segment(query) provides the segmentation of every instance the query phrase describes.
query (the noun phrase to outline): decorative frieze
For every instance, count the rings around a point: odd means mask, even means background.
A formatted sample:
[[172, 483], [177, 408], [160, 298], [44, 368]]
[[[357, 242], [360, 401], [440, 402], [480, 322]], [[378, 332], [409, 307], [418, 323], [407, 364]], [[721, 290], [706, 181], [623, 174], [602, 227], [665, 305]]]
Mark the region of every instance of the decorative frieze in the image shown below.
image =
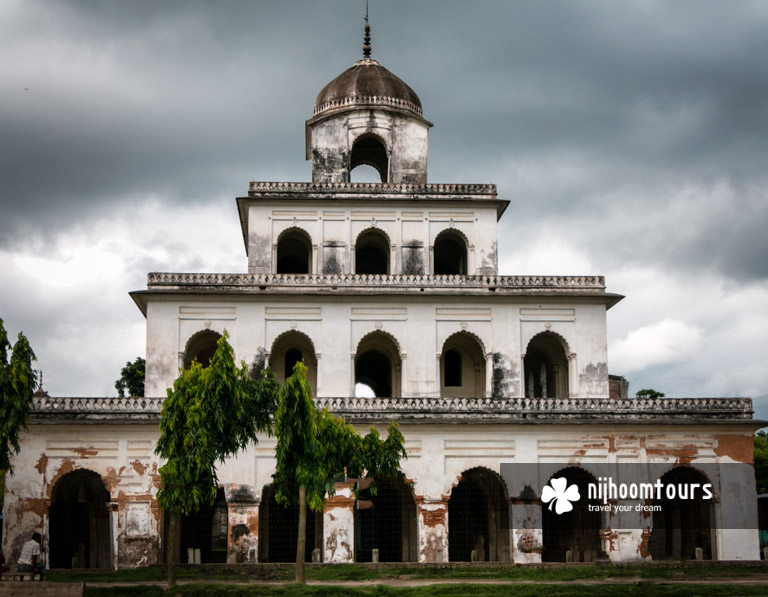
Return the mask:
[[461, 184], [439, 183], [422, 184], [408, 183], [357, 183], [347, 182], [343, 183], [331, 182], [268, 182], [252, 181], [249, 185], [249, 195], [272, 194], [280, 194], [303, 195], [317, 193], [339, 193], [380, 195], [393, 194], [420, 195], [428, 196], [435, 195], [479, 196], [497, 196], [497, 189], [495, 184]]

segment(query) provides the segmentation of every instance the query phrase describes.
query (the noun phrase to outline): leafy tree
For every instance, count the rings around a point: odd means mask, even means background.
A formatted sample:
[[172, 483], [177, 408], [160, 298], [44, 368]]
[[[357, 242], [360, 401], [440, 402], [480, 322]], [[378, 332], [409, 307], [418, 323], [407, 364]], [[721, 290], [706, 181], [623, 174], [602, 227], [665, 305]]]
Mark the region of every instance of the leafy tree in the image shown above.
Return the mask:
[[32, 368], [32, 363], [36, 358], [25, 336], [19, 333], [9, 361], [8, 354], [11, 347], [1, 318], [0, 321], [0, 475], [6, 472], [14, 473], [9, 459], [20, 451], [20, 432], [26, 428], [32, 408], [32, 397], [36, 387], [35, 372]]
[[121, 369], [121, 376], [115, 383], [115, 387], [120, 397], [125, 397], [126, 388], [129, 396], [144, 397], [144, 391], [145, 370], [146, 362], [142, 357], [137, 357], [133, 363], [129, 362]]
[[754, 462], [756, 482], [758, 493], [768, 491], [768, 432], [760, 430], [756, 433], [754, 439]]
[[659, 392], [654, 389], [640, 389], [636, 394], [636, 398], [645, 398], [649, 399], [660, 398], [664, 398], [666, 394]]
[[276, 455], [277, 463], [274, 477], [276, 501], [284, 505], [299, 503], [299, 513], [295, 578], [297, 583], [305, 584], [306, 507], [317, 512], [323, 511], [325, 496], [334, 494], [334, 480], [345, 475], [352, 477], [391, 478], [397, 476], [400, 459], [406, 457], [402, 436], [395, 421], [389, 426], [387, 440], [381, 440], [378, 432], [373, 427], [365, 437], [361, 437], [352, 426], [325, 410], [317, 411], [306, 376], [307, 367], [301, 362], [297, 362], [291, 376], [280, 389], [277, 410], [275, 415]]
[[164, 402], [160, 427], [160, 437], [155, 452], [167, 460], [160, 470], [162, 486], [158, 494], [159, 505], [170, 517], [166, 556], [169, 587], [175, 586], [175, 561], [178, 550], [181, 516], [198, 511], [203, 504], [213, 504], [216, 496], [217, 480], [215, 465], [234, 455], [250, 443], [257, 441], [257, 432], [270, 432], [271, 415], [275, 410], [278, 385], [270, 371], [265, 371], [255, 380], [250, 377], [244, 361], [239, 368], [235, 365], [233, 351], [225, 333], [218, 341], [217, 348], [208, 366], [204, 367], [196, 361], [176, 379]]

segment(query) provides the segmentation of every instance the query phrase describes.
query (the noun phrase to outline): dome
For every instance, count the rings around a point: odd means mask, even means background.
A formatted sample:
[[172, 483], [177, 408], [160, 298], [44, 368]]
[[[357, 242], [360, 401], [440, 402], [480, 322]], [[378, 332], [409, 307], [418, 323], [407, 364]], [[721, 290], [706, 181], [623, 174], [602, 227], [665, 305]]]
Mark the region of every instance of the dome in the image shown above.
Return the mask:
[[396, 108], [422, 116], [422, 109], [419, 97], [406, 83], [371, 58], [363, 58], [322, 88], [315, 101], [314, 114], [318, 115], [327, 111], [359, 105], [384, 105]]

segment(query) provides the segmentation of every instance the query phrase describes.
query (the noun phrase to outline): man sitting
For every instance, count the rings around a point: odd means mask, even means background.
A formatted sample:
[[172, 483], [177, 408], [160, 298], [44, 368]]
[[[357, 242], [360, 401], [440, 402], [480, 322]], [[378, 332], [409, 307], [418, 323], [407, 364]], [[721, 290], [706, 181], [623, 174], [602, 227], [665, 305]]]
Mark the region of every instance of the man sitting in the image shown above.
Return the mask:
[[40, 534], [35, 532], [30, 540], [23, 545], [21, 553], [18, 559], [18, 568], [19, 572], [30, 572], [33, 581], [35, 574], [40, 574], [40, 580], [42, 580], [45, 573], [45, 566], [41, 556], [40, 544], [42, 539]]

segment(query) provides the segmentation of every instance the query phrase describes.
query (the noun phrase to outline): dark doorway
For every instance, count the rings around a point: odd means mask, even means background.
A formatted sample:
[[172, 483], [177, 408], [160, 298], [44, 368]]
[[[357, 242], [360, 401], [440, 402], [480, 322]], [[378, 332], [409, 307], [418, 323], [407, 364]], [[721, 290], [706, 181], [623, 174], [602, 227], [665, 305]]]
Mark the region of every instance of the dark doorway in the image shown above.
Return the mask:
[[[359, 490], [355, 508], [355, 562], [372, 562], [372, 549], [379, 549], [379, 562], [393, 562], [416, 561], [416, 506], [412, 491], [401, 476], [393, 480], [384, 480], [377, 483], [376, 495], [369, 487]], [[362, 483], [370, 483], [369, 479]]]
[[460, 236], [456, 233], [448, 231], [440, 234], [435, 241], [434, 248], [434, 274], [439, 275], [467, 275], [467, 257], [466, 244]]
[[371, 388], [376, 397], [392, 397], [392, 374], [391, 365], [386, 355], [376, 350], [369, 350], [358, 357], [355, 364], [355, 379], [356, 383], [364, 384]]
[[[228, 511], [224, 490], [219, 487], [214, 504], [203, 504], [197, 512], [181, 517], [181, 528], [179, 550], [176, 560], [183, 563], [194, 563], [194, 550], [200, 549], [200, 563], [227, 563]], [[168, 538], [169, 522], [169, 516], [164, 516], [164, 536]]]
[[[295, 562], [296, 558], [299, 509], [296, 504], [285, 507], [277, 503], [271, 486], [266, 486], [263, 491], [261, 504], [259, 510], [259, 561], [277, 563]], [[316, 548], [320, 548], [322, 554], [322, 513], [316, 513], [307, 508], [305, 562], [312, 562], [312, 551]]]
[[92, 568], [109, 569], [113, 568], [112, 555], [110, 514], [109, 508], [110, 496], [101, 478], [97, 473], [87, 470], [76, 470], [62, 477], [53, 488], [49, 513], [49, 567], [54, 568]]
[[369, 230], [360, 234], [357, 239], [355, 246], [355, 274], [384, 275], [389, 274], [389, 259], [390, 245], [384, 234], [376, 230]]
[[292, 229], [282, 234], [278, 242], [277, 249], [277, 269], [276, 273], [285, 274], [310, 274], [312, 249], [310, 240], [305, 232], [296, 229]]
[[203, 330], [193, 335], [187, 343], [184, 355], [184, 369], [189, 369], [193, 361], [196, 360], [204, 367], [208, 367], [217, 347], [218, 340], [222, 337], [219, 333], [209, 330]]

